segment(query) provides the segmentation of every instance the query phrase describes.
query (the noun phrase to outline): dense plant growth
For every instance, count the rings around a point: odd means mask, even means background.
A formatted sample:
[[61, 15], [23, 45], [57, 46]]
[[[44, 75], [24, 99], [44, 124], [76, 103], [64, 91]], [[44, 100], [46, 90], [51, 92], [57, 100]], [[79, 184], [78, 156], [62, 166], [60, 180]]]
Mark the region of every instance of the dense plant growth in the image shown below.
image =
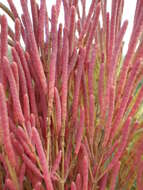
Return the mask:
[[[44, 0], [40, 0], [40, 5], [34, 0], [30, 0], [30, 8], [27, 0], [21, 0], [21, 7], [24, 14], [18, 15], [18, 8], [14, 0], [7, 0], [9, 7], [7, 7], [0, 1], [0, 8], [4, 10], [5, 14], [0, 16], [0, 24], [1, 28], [0, 33], [0, 189], [17, 190], [28, 190], [32, 189], [37, 190], [65, 190], [120, 190], [143, 189], [143, 118], [142, 112], [143, 88], [142, 84], [143, 72], [142, 57], [143, 59], [143, 0], [137, 0], [132, 32], [129, 43], [127, 52], [125, 56], [123, 54], [123, 38], [127, 28], [128, 21], [122, 21], [122, 17], [124, 4], [124, 0], [112, 0], [112, 4], [111, 13], [107, 12], [107, 0], [92, 0], [89, 10], [86, 9], [86, 0], [57, 0], [55, 5], [52, 6], [51, 15], [49, 15], [48, 5], [48, 1]], [[64, 23], [59, 24], [58, 20], [62, 5], [64, 9]], [[11, 29], [7, 22], [7, 17], [13, 20], [15, 26], [15, 30]], [[10, 49], [10, 59], [8, 55], [8, 46]]]

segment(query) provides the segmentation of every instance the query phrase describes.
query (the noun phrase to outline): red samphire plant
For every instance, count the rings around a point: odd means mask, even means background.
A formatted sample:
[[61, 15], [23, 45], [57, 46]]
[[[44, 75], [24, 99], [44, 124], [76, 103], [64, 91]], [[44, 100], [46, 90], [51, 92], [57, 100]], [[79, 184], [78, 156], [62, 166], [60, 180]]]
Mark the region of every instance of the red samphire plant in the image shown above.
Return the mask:
[[[41, 0], [40, 5], [34, 0], [30, 0], [30, 7], [27, 0], [21, 0], [22, 16], [17, 13], [18, 8], [14, 0], [7, 0], [9, 6], [4, 5], [0, 0], [0, 7], [7, 14], [0, 16], [0, 134], [0, 189], [5, 190], [65, 190], [134, 190], [132, 189], [143, 190], [143, 113], [142, 109], [143, 93], [142, 79], [143, 75], [143, 67], [142, 63], [143, 53], [143, 0], [137, 0], [131, 36], [126, 55], [123, 54], [123, 39], [129, 21], [122, 21], [124, 0], [112, 0], [111, 14], [107, 10], [107, 0], [92, 0], [89, 10], [86, 9], [87, 0], [57, 0], [51, 11], [51, 17], [48, 13], [48, 1]], [[61, 6], [64, 10], [64, 23], [58, 23]], [[14, 22], [15, 30], [11, 29], [7, 22], [7, 16]]]

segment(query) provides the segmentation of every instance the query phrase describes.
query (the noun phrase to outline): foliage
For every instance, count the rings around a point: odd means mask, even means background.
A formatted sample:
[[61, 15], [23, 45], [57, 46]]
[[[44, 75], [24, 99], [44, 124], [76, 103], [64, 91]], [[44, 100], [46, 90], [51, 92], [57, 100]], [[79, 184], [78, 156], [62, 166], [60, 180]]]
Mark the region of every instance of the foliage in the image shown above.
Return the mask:
[[[27, 0], [21, 0], [21, 5], [23, 13], [20, 17], [17, 12], [18, 8], [16, 4], [13, 0], [8, 0], [9, 8], [0, 1], [0, 8], [4, 10], [6, 15], [0, 15], [0, 22], [1, 27], [0, 36], [0, 189], [19, 190], [31, 190], [29, 189], [41, 190], [45, 189], [50, 190], [56, 189], [63, 190], [114, 190], [118, 189], [125, 190], [135, 189], [142, 190], [143, 178], [143, 140], [142, 118], [143, 112], [142, 108], [143, 92], [142, 78], [143, 70], [142, 62], [143, 48], [142, 31], [143, 33], [143, 4], [142, 0], [137, 0], [132, 32], [129, 43], [127, 52], [125, 56], [123, 54], [123, 38], [127, 28], [128, 21], [122, 21], [122, 17], [124, 4], [124, 0], [112, 0], [112, 4], [111, 13], [107, 12], [107, 0], [92, 0], [90, 7], [86, 14], [86, 0], [57, 0], [55, 5], [52, 6], [50, 17], [48, 13], [48, 1], [44, 0], [40, 0], [40, 7], [35, 0], [30, 0], [31, 9], [28, 10]], [[62, 3], [64, 8], [64, 23], [59, 24], [58, 20]], [[7, 16], [13, 20], [15, 27], [15, 32], [11, 29], [7, 22]], [[11, 59], [9, 60], [8, 47], [11, 47], [10, 52]]]

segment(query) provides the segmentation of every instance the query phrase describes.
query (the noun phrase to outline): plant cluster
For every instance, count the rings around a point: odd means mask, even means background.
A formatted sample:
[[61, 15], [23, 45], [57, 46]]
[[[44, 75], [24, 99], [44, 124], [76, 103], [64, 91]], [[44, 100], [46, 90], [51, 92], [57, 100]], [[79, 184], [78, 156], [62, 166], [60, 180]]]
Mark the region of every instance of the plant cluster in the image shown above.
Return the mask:
[[[30, 8], [27, 0], [21, 0], [22, 15], [18, 14], [18, 8], [14, 0], [7, 0], [9, 6], [4, 5], [0, 0], [0, 8], [6, 13], [0, 16], [0, 190], [19, 190], [57, 190], [120, 190], [143, 189], [143, 113], [142, 109], [143, 93], [142, 79], [143, 75], [143, 67], [142, 63], [143, 53], [143, 0], [137, 0], [131, 36], [126, 54], [123, 53], [124, 42], [123, 38], [127, 29], [128, 21], [122, 21], [124, 0], [112, 0], [111, 14], [107, 10], [107, 0], [92, 0], [89, 10], [85, 9], [88, 1], [84, 0], [57, 0], [51, 9], [51, 15], [49, 15], [48, 2], [41, 0], [40, 5], [34, 0], [30, 0]], [[59, 17], [62, 5], [64, 10], [64, 23], [59, 23]], [[13, 31], [7, 21], [8, 16], [13, 22], [15, 27]]]

